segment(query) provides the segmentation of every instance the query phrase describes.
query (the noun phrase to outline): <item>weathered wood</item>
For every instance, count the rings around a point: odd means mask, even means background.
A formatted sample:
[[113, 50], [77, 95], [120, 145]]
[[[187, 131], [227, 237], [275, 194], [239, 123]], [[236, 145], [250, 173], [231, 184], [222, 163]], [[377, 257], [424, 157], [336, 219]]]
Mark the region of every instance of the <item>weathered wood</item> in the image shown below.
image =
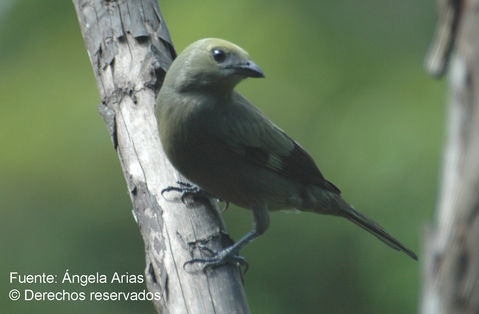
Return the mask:
[[456, 0], [447, 0], [451, 2], [458, 2], [457, 6], [461, 9], [456, 37], [456, 51], [452, 59], [450, 71], [450, 96], [448, 110], [447, 140], [443, 161], [442, 180], [435, 224], [427, 231], [425, 247], [423, 295], [421, 310], [423, 314], [440, 314], [479, 313], [479, 35], [479, 0], [460, 1]]
[[433, 76], [438, 78], [444, 75], [447, 68], [454, 44], [454, 42], [457, 33], [459, 18], [461, 16], [462, 8], [461, 0], [437, 0], [438, 12], [438, 20], [435, 33], [434, 38], [425, 61], [426, 70]]
[[99, 106], [99, 110], [106, 123], [122, 166], [133, 205], [133, 212], [145, 242], [147, 287], [161, 297], [153, 302], [160, 313], [249, 313], [239, 268], [230, 265], [205, 271], [186, 271], [183, 267], [184, 263], [194, 257], [204, 257], [197, 245], [205, 243], [212, 249], [220, 249], [229, 241], [216, 203], [212, 201], [195, 202], [184, 205], [174, 193], [165, 194], [166, 198], [161, 195], [161, 190], [179, 180], [184, 181], [167, 160], [161, 148], [154, 111], [156, 96], [166, 71], [175, 56], [175, 51], [165, 23], [156, 0], [73, 0], [85, 42], [94, 71], [102, 102]]

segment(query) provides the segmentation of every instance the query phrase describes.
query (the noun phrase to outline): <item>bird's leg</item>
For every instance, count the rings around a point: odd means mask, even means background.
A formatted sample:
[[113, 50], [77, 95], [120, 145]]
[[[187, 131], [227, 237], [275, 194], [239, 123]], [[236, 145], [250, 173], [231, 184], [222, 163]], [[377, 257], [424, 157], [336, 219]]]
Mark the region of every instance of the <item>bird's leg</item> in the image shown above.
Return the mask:
[[198, 263], [203, 264], [202, 269], [205, 270], [206, 268], [218, 266], [228, 263], [238, 264], [242, 265], [247, 264], [246, 259], [243, 257], [238, 255], [239, 251], [250, 242], [265, 232], [269, 225], [269, 214], [265, 205], [263, 208], [253, 209], [254, 219], [255, 224], [254, 228], [234, 244], [216, 253], [209, 248], [199, 247], [210, 253], [214, 253], [213, 257], [202, 259], [193, 259], [185, 263], [184, 267], [191, 264]]
[[209, 198], [213, 196], [209, 194], [209, 193], [203, 190], [199, 187], [195, 185], [189, 183], [178, 181], [177, 182], [178, 186], [169, 186], [161, 191], [161, 195], [162, 195], [167, 192], [173, 191], [182, 193], [181, 194], [181, 200], [184, 204], [187, 197], [192, 197]]

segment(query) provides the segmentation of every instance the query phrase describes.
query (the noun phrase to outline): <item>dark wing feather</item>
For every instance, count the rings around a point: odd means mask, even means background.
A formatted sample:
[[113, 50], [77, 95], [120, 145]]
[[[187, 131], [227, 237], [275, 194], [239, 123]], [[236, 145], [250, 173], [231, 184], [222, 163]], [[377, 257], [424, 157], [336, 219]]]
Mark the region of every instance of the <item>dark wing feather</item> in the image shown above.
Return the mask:
[[284, 177], [296, 182], [308, 185], [313, 184], [339, 195], [340, 191], [334, 184], [326, 180], [308, 153], [296, 142], [286, 134], [270, 120], [256, 107], [251, 104], [244, 98], [240, 94], [236, 94], [235, 100], [228, 109], [223, 114], [224, 122], [220, 127], [224, 136], [223, 143], [237, 154], [241, 154], [242, 160], [260, 167], [264, 167]]

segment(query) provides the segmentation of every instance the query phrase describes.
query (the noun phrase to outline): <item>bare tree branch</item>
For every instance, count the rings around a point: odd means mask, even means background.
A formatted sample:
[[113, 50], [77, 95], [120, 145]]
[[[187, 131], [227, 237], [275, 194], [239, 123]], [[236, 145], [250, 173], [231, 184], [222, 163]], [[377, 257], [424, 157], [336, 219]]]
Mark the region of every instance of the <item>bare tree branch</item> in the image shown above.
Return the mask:
[[175, 51], [165, 23], [156, 0], [73, 0], [85, 42], [94, 71], [102, 102], [99, 106], [99, 110], [106, 123], [120, 160], [134, 207], [133, 211], [144, 240], [146, 255], [146, 275], [148, 289], [161, 297], [153, 302], [160, 313], [249, 313], [240, 273], [237, 267], [229, 265], [205, 271], [188, 272], [183, 269], [184, 263], [194, 257], [203, 257], [197, 245], [207, 243], [210, 248], [221, 249], [229, 240], [215, 202], [209, 201], [197, 201], [186, 206], [179, 201], [177, 195], [168, 194], [168, 200], [161, 196], [161, 190], [179, 180], [184, 181], [167, 160], [160, 144], [154, 112], [156, 97], [166, 71], [175, 56]]
[[450, 73], [450, 88], [451, 92], [448, 109], [447, 141], [444, 155], [441, 185], [436, 221], [426, 236], [422, 309], [423, 314], [479, 313], [479, 35], [479, 0], [441, 0], [449, 3], [438, 7], [445, 9], [454, 7], [458, 10], [456, 38], [448, 40], [456, 42], [456, 52], [452, 59]]

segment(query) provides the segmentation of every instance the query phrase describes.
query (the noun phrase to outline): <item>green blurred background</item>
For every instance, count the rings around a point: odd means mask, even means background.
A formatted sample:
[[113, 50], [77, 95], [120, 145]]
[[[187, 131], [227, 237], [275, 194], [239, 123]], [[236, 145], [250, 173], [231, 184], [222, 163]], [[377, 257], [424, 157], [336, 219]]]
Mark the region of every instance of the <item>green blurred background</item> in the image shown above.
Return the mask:
[[[204, 37], [222, 37], [243, 46], [266, 73], [267, 79], [245, 81], [238, 88], [310, 152], [325, 175], [342, 189], [344, 197], [421, 255], [423, 227], [433, 216], [443, 139], [445, 83], [435, 81], [424, 73], [422, 62], [432, 35], [435, 18], [435, 2], [410, 0], [320, 1], [316, 0], [284, 1], [249, 0], [239, 1], [159, 1], [178, 52], [194, 40]], [[0, 309], [4, 313], [154, 313], [150, 302], [13, 302], [6, 297], [11, 288], [31, 288], [40, 291], [141, 291], [145, 285], [90, 285], [84, 289], [78, 285], [9, 285], [9, 271], [27, 274], [50, 273], [62, 276], [66, 270], [79, 274], [123, 272], [142, 274], [144, 267], [143, 242], [131, 214], [131, 205], [119, 163], [104, 124], [96, 110], [100, 99], [72, 4], [64, 0], [0, 0], [0, 134], [2, 150], [0, 157], [0, 234], [2, 241]], [[333, 217], [278, 212], [272, 215], [271, 227], [265, 235], [242, 251], [252, 266], [244, 279], [252, 313], [413, 313], [417, 311], [420, 287], [420, 264], [392, 250], [351, 223]], [[224, 214], [230, 231], [236, 240], [251, 227], [252, 218], [249, 212], [234, 207]]]

